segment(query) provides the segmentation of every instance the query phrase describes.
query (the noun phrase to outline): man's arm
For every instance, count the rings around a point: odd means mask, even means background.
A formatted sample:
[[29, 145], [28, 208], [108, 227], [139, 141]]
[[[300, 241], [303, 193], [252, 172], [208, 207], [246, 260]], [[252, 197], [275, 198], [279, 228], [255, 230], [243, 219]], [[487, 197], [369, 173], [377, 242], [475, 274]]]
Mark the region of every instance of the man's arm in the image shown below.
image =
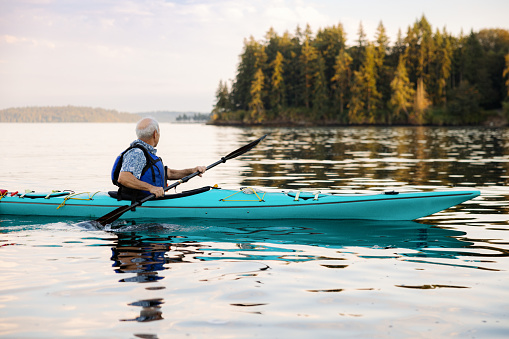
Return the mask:
[[154, 194], [158, 198], [164, 196], [164, 189], [161, 187], [157, 187], [149, 184], [138, 179], [130, 172], [119, 172], [118, 183], [126, 187], [139, 190], [148, 191]]
[[192, 174], [196, 172], [200, 172], [200, 177], [206, 171], [206, 167], [204, 166], [195, 166], [197, 167], [179, 170], [167, 168], [167, 176], [169, 180], [177, 180], [182, 178], [188, 175]]

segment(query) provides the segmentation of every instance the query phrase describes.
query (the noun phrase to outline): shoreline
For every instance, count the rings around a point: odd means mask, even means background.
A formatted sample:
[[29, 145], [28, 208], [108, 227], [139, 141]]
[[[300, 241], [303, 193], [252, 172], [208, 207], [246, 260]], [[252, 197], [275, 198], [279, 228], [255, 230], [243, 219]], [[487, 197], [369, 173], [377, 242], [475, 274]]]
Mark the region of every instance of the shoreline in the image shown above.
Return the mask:
[[206, 122], [207, 125], [220, 126], [252, 127], [417, 127], [421, 126], [432, 127], [477, 127], [500, 128], [508, 127], [509, 123], [506, 117], [500, 115], [496, 116], [492, 116], [478, 124], [431, 124], [431, 123], [419, 125], [396, 123], [398, 124], [348, 124], [336, 122], [317, 122], [301, 120], [302, 121], [274, 121], [254, 123], [241, 121], [237, 120], [233, 121], [229, 121], [219, 120]]

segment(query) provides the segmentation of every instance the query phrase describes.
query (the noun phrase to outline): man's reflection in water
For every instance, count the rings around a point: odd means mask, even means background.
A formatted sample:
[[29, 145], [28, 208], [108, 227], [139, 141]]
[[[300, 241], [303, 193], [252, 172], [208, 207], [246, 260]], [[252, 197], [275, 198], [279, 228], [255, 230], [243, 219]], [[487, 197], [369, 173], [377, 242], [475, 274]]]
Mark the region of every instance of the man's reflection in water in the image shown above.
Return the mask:
[[164, 302], [162, 298], [152, 299], [142, 300], [128, 304], [130, 306], [137, 306], [142, 307], [141, 311], [139, 316], [133, 319], [120, 319], [120, 321], [130, 321], [147, 322], [159, 320], [163, 319], [162, 315], [161, 306]]
[[[121, 279], [120, 282], [152, 283], [165, 278], [159, 275], [158, 271], [166, 270], [165, 264], [176, 263], [183, 263], [184, 253], [180, 252], [172, 257], [165, 256], [172, 246], [172, 237], [166, 237], [162, 238], [146, 236], [134, 233], [117, 233], [118, 240], [116, 246], [112, 248], [112, 255], [111, 260], [114, 261], [113, 267], [116, 267], [115, 272], [123, 274], [126, 273], [135, 273], [135, 275]], [[133, 319], [121, 319], [121, 321], [131, 321], [146, 322], [159, 320], [163, 319], [162, 314], [161, 307], [164, 302], [163, 298], [155, 298], [153, 299], [139, 300], [129, 304], [128, 306], [141, 307], [140, 315]], [[153, 288], [148, 288], [151, 290], [158, 290]]]
[[127, 277], [119, 281], [122, 282], [153, 282], [162, 279], [157, 272], [167, 269], [163, 265], [167, 263], [167, 259], [164, 254], [169, 251], [169, 245], [162, 243], [152, 243], [143, 241], [135, 236], [123, 238], [123, 234], [119, 236], [118, 242], [116, 247], [112, 248], [112, 258], [110, 259], [114, 261], [113, 267], [117, 267], [114, 272], [121, 273], [135, 273], [135, 276]]

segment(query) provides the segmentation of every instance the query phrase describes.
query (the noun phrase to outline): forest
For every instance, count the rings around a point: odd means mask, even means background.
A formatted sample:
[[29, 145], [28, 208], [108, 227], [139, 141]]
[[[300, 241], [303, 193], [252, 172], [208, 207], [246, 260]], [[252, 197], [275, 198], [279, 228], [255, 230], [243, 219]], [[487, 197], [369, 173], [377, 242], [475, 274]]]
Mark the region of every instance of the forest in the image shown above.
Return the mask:
[[454, 37], [444, 28], [435, 30], [423, 15], [408, 27], [405, 35], [399, 30], [396, 41], [390, 41], [382, 22], [379, 24], [373, 41], [368, 40], [361, 22], [354, 45], [346, 46], [346, 35], [341, 24], [319, 29], [315, 36], [308, 25], [303, 31], [298, 27], [293, 35], [287, 31], [281, 36], [271, 28], [261, 42], [251, 37], [245, 40], [234, 80], [219, 81], [211, 124], [351, 125], [480, 125], [492, 120], [506, 124], [509, 117], [509, 31], [505, 29], [485, 29]]
[[128, 113], [120, 113], [115, 110], [110, 110], [99, 108], [68, 106], [48, 106], [44, 107], [32, 107], [12, 108], [0, 110], [0, 122], [135, 122], [139, 120], [140, 116]]

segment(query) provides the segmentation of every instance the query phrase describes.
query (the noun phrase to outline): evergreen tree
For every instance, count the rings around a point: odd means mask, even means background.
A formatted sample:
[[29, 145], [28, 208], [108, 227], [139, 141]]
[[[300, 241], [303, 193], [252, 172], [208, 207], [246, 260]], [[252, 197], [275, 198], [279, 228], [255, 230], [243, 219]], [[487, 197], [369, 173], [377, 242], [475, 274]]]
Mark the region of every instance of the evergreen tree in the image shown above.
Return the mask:
[[431, 81], [432, 95], [432, 101], [435, 106], [445, 106], [446, 102], [446, 87], [451, 73], [452, 51], [450, 41], [445, 30], [442, 34], [437, 28], [434, 38], [435, 46], [435, 51], [432, 63]]
[[[362, 20], [359, 25], [358, 34], [358, 38], [357, 43], [358, 41], [359, 52], [362, 53], [364, 52], [364, 48], [367, 46], [368, 42], [366, 34], [363, 27]], [[362, 57], [362, 55], [360, 55], [359, 59], [363, 58]]]
[[340, 51], [345, 48], [346, 36], [342, 25], [338, 24], [329, 28], [320, 29], [317, 34], [313, 42], [313, 45], [324, 59], [325, 68], [324, 70], [326, 81], [327, 91], [330, 92], [331, 88], [330, 80], [334, 76], [335, 72], [334, 67], [336, 62], [336, 58]]
[[263, 66], [263, 72], [267, 79], [271, 79], [272, 77], [273, 68], [271, 66], [275, 59], [278, 52], [281, 53], [283, 52], [285, 48], [282, 44], [282, 39], [275, 31], [273, 27], [270, 27], [269, 31], [266, 33], [264, 47], [265, 45], [265, 52], [267, 59], [266, 65]]
[[351, 71], [352, 58], [343, 48], [339, 53], [336, 58], [336, 62], [334, 67], [335, 73], [331, 80], [332, 84], [333, 92], [333, 107], [339, 107], [339, 116], [340, 120], [343, 120], [344, 109], [346, 105], [350, 87], [352, 70]]
[[364, 60], [360, 70], [354, 72], [354, 80], [352, 90], [352, 95], [349, 107], [349, 118], [352, 123], [376, 123], [376, 114], [379, 107], [381, 96], [376, 87], [376, 76], [375, 53], [373, 45], [369, 44], [366, 49]]
[[420, 51], [421, 55], [420, 59], [422, 70], [421, 76], [425, 81], [425, 85], [429, 87], [429, 81], [431, 72], [430, 65], [432, 63], [435, 50], [435, 44], [434, 44], [432, 27], [431, 26], [423, 15], [419, 24], [420, 29], [422, 36], [422, 42]]
[[395, 60], [396, 60], [394, 64], [396, 65], [400, 62], [399, 61], [400, 56], [404, 54], [406, 49], [404, 40], [402, 34], [401, 29], [398, 29], [398, 31], [396, 41], [392, 49], [392, 53], [389, 55]]
[[366, 115], [365, 108], [366, 104], [364, 100], [364, 95], [363, 91], [364, 83], [363, 74], [359, 71], [354, 71], [353, 84], [351, 90], [351, 96], [350, 100], [348, 104], [348, 119], [351, 124], [361, 124], [365, 123], [366, 119]]
[[312, 30], [309, 24], [307, 24], [305, 29], [303, 33], [303, 37], [305, 41], [312, 41], [313, 39], [313, 35]]
[[385, 27], [384, 27], [382, 22], [380, 22], [376, 32], [375, 57], [375, 63], [378, 70], [382, 69], [389, 47], [388, 48], [389, 43], [389, 39], [386, 33]]
[[421, 125], [424, 123], [424, 118], [426, 110], [428, 109], [431, 103], [430, 102], [425, 87], [423, 78], [419, 78], [417, 84], [416, 92], [415, 96], [414, 105], [414, 109], [410, 116], [410, 121], [412, 124]]
[[[390, 99], [391, 93], [391, 89], [390, 85], [392, 73], [387, 64], [386, 58], [389, 50], [389, 40], [382, 22], [380, 22], [378, 28], [377, 28], [374, 54], [376, 69], [376, 87], [380, 95], [381, 100], [379, 114], [382, 117], [378, 119], [380, 123], [389, 118], [389, 113], [387, 109], [387, 105]], [[387, 114], [387, 117], [383, 116]]]
[[252, 122], [260, 123], [264, 121], [265, 117], [265, 111], [262, 96], [263, 96], [264, 82], [264, 75], [262, 69], [258, 68], [253, 81], [251, 85], [250, 96], [251, 94], [251, 100], [249, 104], [250, 116]]
[[461, 30], [461, 33], [459, 37], [451, 37], [450, 41], [452, 49], [451, 73], [449, 84], [450, 88], [453, 89], [459, 85], [462, 80], [463, 74], [463, 54], [465, 38]]
[[418, 37], [418, 33], [416, 29], [416, 24], [408, 27], [406, 36], [404, 40], [404, 44], [406, 45], [405, 55], [405, 59], [407, 64], [408, 73], [410, 81], [415, 83], [417, 79], [417, 66], [419, 58], [418, 56], [419, 46], [419, 42], [420, 38]]
[[480, 104], [482, 105], [486, 103], [485, 99], [491, 89], [485, 65], [485, 57], [484, 52], [479, 40], [474, 32], [472, 32], [466, 39], [464, 47], [462, 63], [463, 75], [463, 80], [468, 82], [468, 84], [473, 86], [480, 94]]
[[304, 81], [304, 91], [303, 96], [304, 104], [306, 108], [310, 108], [311, 102], [311, 94], [313, 86], [313, 81], [315, 76], [316, 70], [316, 62], [318, 55], [316, 49], [306, 40], [303, 45], [302, 49], [301, 60], [302, 70]]
[[423, 15], [422, 18], [409, 28], [405, 41], [407, 45], [407, 67], [409, 67], [409, 77], [412, 82], [418, 82], [418, 79], [422, 79], [426, 87], [429, 83], [429, 66], [432, 60], [434, 49], [433, 37], [431, 27], [426, 19]]
[[[301, 50], [300, 39], [287, 32], [285, 32], [282, 36], [278, 38], [277, 47], [276, 51], [268, 51], [267, 53], [272, 64], [277, 56], [277, 52], [281, 53], [283, 57], [283, 62], [282, 66], [283, 70], [282, 78], [284, 79], [284, 92], [282, 106], [287, 107], [297, 107], [302, 105], [303, 82], [301, 74], [302, 73], [300, 59]], [[272, 78], [272, 73], [266, 73], [271, 76], [269, 77]], [[271, 72], [274, 70], [271, 66]]]
[[394, 78], [390, 84], [392, 92], [392, 95], [389, 103], [392, 113], [389, 117], [388, 123], [391, 124], [394, 118], [400, 118], [402, 112], [404, 112], [408, 117], [410, 113], [408, 109], [412, 107], [414, 98], [415, 92], [412, 85], [409, 80], [403, 56], [400, 56], [400, 58], [396, 72]]
[[218, 88], [216, 92], [216, 103], [212, 112], [217, 114], [218, 113], [222, 113], [231, 110], [230, 100], [230, 96], [227, 83], [220, 80]]
[[362, 22], [360, 22], [358, 32], [357, 45], [352, 48], [352, 52], [351, 55], [353, 55], [353, 69], [354, 71], [358, 71], [363, 61], [363, 58], [365, 54], [365, 51], [367, 43], [368, 43]]
[[292, 45], [294, 47], [290, 53], [290, 57], [285, 60], [287, 60], [284, 74], [284, 78], [286, 83], [286, 105], [290, 107], [299, 107], [304, 105], [304, 93], [305, 83], [304, 78], [302, 75], [303, 71], [301, 63], [301, 52], [300, 45]]
[[240, 62], [238, 67], [236, 79], [232, 87], [232, 94], [235, 110], [248, 110], [251, 99], [251, 85], [258, 69], [263, 62], [264, 46], [259, 43], [252, 37], [249, 39], [244, 39], [244, 49], [240, 58]]
[[326, 115], [326, 111], [328, 106], [328, 102], [327, 83], [325, 75], [325, 63], [323, 58], [318, 53], [317, 59], [317, 63], [315, 75], [314, 74], [313, 97], [312, 101], [313, 107], [313, 111], [316, 118], [322, 118]]
[[284, 58], [282, 54], [278, 51], [275, 60], [271, 63], [272, 71], [273, 69], [271, 80], [271, 90], [270, 94], [271, 100], [271, 107], [277, 112], [281, 111], [284, 105], [285, 101], [285, 87], [283, 75], [283, 70]]
[[365, 60], [361, 69], [365, 82], [366, 108], [370, 123], [375, 123], [377, 110], [380, 108], [380, 103], [381, 95], [377, 88], [376, 79], [376, 66], [375, 51], [374, 46], [370, 44], [366, 49], [366, 53]]

